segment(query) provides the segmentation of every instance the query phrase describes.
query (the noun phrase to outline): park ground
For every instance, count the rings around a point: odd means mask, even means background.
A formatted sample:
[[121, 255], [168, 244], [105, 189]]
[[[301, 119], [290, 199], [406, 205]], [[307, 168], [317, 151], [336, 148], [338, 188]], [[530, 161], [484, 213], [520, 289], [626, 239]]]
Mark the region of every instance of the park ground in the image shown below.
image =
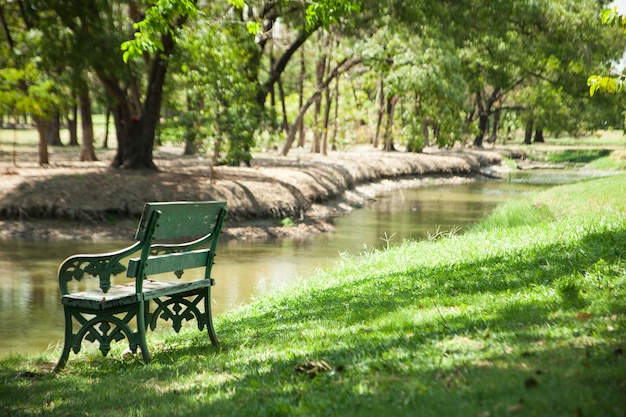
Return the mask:
[[32, 129], [16, 130], [1, 129], [0, 134], [0, 238], [83, 239], [132, 239], [144, 202], [155, 201], [227, 200], [229, 213], [222, 238], [252, 239], [298, 236], [332, 230], [334, 218], [366, 204], [380, 192], [393, 188], [489, 179], [504, 175], [512, 169], [526, 169], [556, 166], [550, 155], [562, 155], [561, 161], [582, 164], [610, 159], [610, 170], [626, 163], [626, 137], [619, 131], [605, 131], [582, 137], [549, 138], [546, 144], [521, 145], [520, 138], [492, 145], [487, 149], [458, 148], [453, 150], [426, 149], [424, 153], [384, 152], [367, 145], [354, 146], [322, 155], [300, 148], [293, 149], [287, 157], [268, 150], [254, 154], [251, 167], [212, 166], [203, 156], [182, 156], [182, 148], [170, 145], [157, 147], [153, 156], [159, 172], [119, 170], [109, 167], [115, 150], [98, 148], [96, 162], [79, 162], [77, 147], [50, 147], [50, 165], [40, 166], [37, 162], [37, 135]]
[[206, 159], [196, 156], [181, 156], [181, 148], [161, 147], [155, 153], [155, 161], [159, 168], [157, 172], [119, 170], [111, 168], [109, 162], [113, 155], [112, 151], [99, 152], [100, 162], [77, 162], [77, 150], [52, 149], [49, 166], [38, 166], [35, 151], [0, 154], [0, 238], [22, 237], [52, 239], [74, 239], [131, 238], [145, 201], [162, 201], [227, 200], [229, 213], [223, 237], [250, 239], [291, 236], [332, 230], [332, 218], [362, 206], [377, 193], [388, 188], [464, 181], [492, 177], [508, 167], [502, 163], [503, 155], [519, 157], [520, 153], [489, 150], [430, 151], [425, 153], [385, 152], [364, 146], [325, 156], [298, 149], [285, 157], [269, 152], [255, 154], [251, 167], [211, 166]]

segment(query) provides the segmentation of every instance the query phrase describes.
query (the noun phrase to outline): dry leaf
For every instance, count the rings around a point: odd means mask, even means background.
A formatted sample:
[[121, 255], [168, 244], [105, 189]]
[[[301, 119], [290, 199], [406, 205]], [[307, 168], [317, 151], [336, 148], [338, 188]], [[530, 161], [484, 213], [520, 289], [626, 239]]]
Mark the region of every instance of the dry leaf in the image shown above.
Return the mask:
[[592, 315], [589, 313], [584, 312], [580, 312], [575, 315], [575, 318], [580, 321], [584, 321], [588, 320], [592, 318]]
[[525, 408], [526, 407], [522, 404], [516, 404], [511, 406], [510, 406], [507, 408], [507, 412], [512, 414], [513, 413], [517, 413], [524, 410]]
[[296, 365], [294, 369], [298, 372], [307, 374], [311, 376], [314, 376], [320, 373], [333, 371], [333, 367], [325, 360], [308, 360], [301, 364]]

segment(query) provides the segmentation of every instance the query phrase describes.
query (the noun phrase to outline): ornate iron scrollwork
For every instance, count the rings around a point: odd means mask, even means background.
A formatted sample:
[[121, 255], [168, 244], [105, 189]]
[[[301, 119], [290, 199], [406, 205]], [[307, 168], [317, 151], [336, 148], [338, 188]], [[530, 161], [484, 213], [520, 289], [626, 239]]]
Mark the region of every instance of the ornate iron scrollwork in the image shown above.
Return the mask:
[[72, 344], [72, 349], [75, 354], [79, 352], [83, 338], [93, 343], [98, 342], [100, 350], [105, 357], [110, 350], [111, 342], [118, 342], [122, 340], [126, 337], [129, 342], [131, 350], [136, 351], [137, 343], [135, 336], [129, 325], [132, 318], [135, 317], [135, 312], [126, 312], [124, 317], [120, 318], [113, 315], [99, 316], [89, 319], [82, 313], [76, 312], [71, 315], [81, 323], [81, 327], [78, 333], [74, 334], [74, 340]]
[[126, 271], [126, 267], [116, 258], [76, 258], [63, 265], [59, 273], [60, 279], [64, 280], [66, 284], [73, 280], [81, 281], [86, 273], [100, 280], [99, 286], [105, 294], [111, 287], [111, 277]]
[[206, 316], [198, 307], [201, 302], [206, 296], [205, 294], [198, 294], [191, 300], [181, 296], [173, 296], [164, 300], [158, 299], [154, 300], [157, 306], [153, 312], [149, 314], [149, 326], [153, 331], [156, 327], [158, 318], [167, 321], [171, 320], [173, 329], [178, 333], [182, 327], [183, 321], [190, 321], [196, 318], [199, 330], [205, 329], [206, 321]]

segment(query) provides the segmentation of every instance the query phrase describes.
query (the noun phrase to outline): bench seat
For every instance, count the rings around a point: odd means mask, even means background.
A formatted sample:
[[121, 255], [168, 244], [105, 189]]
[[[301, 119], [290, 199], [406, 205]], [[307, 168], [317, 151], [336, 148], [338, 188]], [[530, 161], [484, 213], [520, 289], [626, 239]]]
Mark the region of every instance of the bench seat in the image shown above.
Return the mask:
[[114, 308], [121, 306], [137, 303], [140, 299], [149, 300], [161, 297], [174, 295], [187, 296], [196, 293], [198, 289], [205, 288], [212, 284], [212, 280], [200, 280], [189, 282], [173, 282], [167, 281], [145, 280], [143, 284], [143, 291], [139, 294], [136, 293], [134, 283], [112, 286], [105, 295], [100, 289], [76, 292], [62, 296], [62, 304], [66, 306], [77, 307], [88, 309], [101, 311]]

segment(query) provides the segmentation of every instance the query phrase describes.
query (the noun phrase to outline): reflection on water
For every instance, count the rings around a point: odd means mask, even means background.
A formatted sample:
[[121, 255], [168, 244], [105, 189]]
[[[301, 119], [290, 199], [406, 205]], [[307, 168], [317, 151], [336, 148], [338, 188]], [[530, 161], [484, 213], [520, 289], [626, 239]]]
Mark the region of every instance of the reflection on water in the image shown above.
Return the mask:
[[[420, 239], [439, 231], [446, 231], [459, 227], [464, 228], [478, 221], [500, 203], [546, 186], [546, 182], [534, 180], [539, 172], [524, 179], [513, 177], [508, 181], [476, 183], [397, 190], [383, 194], [369, 206], [336, 220], [336, 232], [299, 239], [275, 240], [264, 242], [220, 241], [213, 273], [217, 283], [213, 290], [213, 304], [216, 314], [245, 303], [255, 296], [284, 287], [323, 268], [333, 266], [341, 252], [360, 254], [364, 247], [384, 247], [386, 239], [391, 239], [391, 245], [407, 239]], [[124, 247], [131, 242], [48, 242], [17, 240], [0, 241], [0, 358], [12, 352], [36, 353], [61, 344], [63, 336], [63, 314], [55, 271], [63, 259], [75, 253], [106, 252]]]

